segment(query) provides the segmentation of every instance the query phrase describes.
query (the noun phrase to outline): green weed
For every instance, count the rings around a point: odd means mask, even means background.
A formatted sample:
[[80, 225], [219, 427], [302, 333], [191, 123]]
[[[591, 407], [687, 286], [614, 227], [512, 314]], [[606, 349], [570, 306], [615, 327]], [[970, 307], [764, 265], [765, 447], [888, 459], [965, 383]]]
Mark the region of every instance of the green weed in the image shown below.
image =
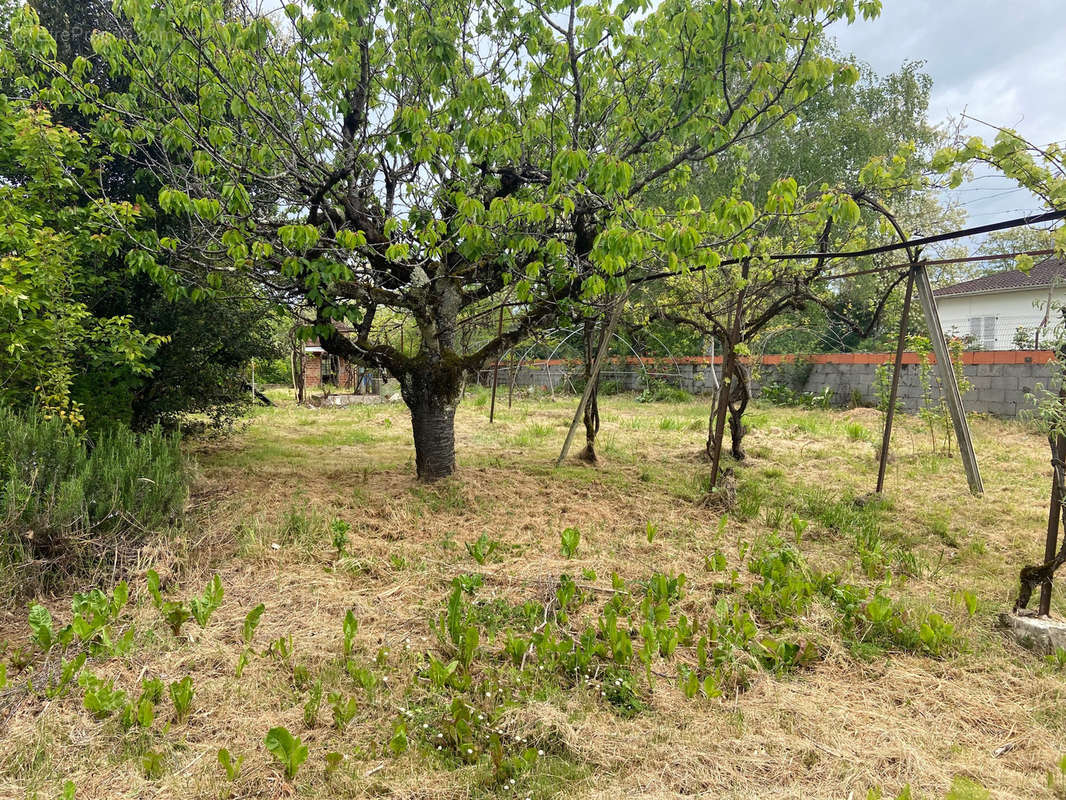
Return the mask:
[[299, 738], [294, 736], [285, 727], [279, 726], [270, 729], [266, 736], [265, 741], [266, 748], [282, 766], [285, 776], [290, 780], [294, 779], [300, 767], [308, 755], [308, 749]]
[[567, 559], [571, 559], [575, 554], [580, 541], [580, 531], [574, 527], [567, 527], [560, 535], [561, 547], [562, 553]]

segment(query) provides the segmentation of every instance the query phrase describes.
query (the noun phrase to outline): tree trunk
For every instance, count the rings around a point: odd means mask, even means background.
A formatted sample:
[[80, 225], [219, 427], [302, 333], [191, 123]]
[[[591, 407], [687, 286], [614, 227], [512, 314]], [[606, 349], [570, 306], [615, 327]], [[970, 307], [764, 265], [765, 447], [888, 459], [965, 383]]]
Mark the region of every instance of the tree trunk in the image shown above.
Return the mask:
[[460, 370], [439, 363], [429, 364], [418, 364], [400, 379], [401, 394], [411, 413], [416, 459], [417, 476], [420, 480], [431, 482], [453, 475], [455, 467], [454, 419], [461, 387]]
[[742, 446], [742, 440], [745, 433], [746, 432], [742, 422], [742, 412], [737, 412], [731, 405], [730, 409], [729, 424], [731, 443], [731, 454], [735, 461], [741, 461], [745, 459], [746, 455]]
[[579, 457], [587, 462], [596, 463], [597, 459], [594, 447], [600, 424], [597, 397], [598, 389], [594, 388], [588, 402], [585, 407], [583, 419], [586, 432], [586, 445]]
[[[593, 464], [597, 462], [597, 458], [594, 447], [600, 424], [597, 399], [598, 391], [598, 374], [583, 413], [583, 419], [586, 435], [586, 445], [578, 458]], [[598, 348], [595, 341], [595, 321], [590, 319], [584, 322], [585, 375], [586, 381], [591, 380], [592, 366]]]
[[735, 366], [734, 372], [736, 380], [732, 383], [729, 410], [729, 423], [731, 442], [731, 455], [735, 460], [741, 461], [747, 457], [742, 446], [742, 440], [746, 432], [746, 428], [743, 424], [743, 415], [750, 399], [749, 377], [744, 366], [738, 362]]

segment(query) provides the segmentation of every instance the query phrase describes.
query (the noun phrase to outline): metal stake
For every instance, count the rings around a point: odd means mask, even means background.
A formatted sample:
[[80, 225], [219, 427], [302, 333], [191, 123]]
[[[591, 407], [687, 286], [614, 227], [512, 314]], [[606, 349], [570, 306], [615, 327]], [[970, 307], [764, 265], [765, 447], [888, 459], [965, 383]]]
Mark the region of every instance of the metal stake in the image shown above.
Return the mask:
[[961, 397], [926, 269], [924, 263], [917, 263], [914, 269], [914, 275], [923, 312], [932, 343], [942, 391], [950, 413], [971, 492], [975, 494], [983, 494], [983, 485]]
[[[494, 361], [493, 379], [491, 400], [490, 409], [490, 424], [494, 423], [494, 412], [496, 401], [499, 367], [499, 358], [497, 357]], [[504, 308], [502, 303], [500, 309], [498, 327], [498, 338], [502, 336]]]
[[876, 493], [881, 494], [883, 490], [892, 428], [896, 407], [899, 381], [900, 377], [908, 323], [909, 311], [912, 298], [914, 283], [914, 272], [913, 267], [909, 273], [901, 317], [900, 328], [889, 399], [881, 448]]
[[594, 362], [583, 393], [556, 463], [556, 467], [560, 466], [565, 460], [577, 427], [583, 416], [584, 409], [596, 384], [602, 363], [608, 349], [612, 336], [628, 297], [628, 293], [619, 299], [614, 308]]

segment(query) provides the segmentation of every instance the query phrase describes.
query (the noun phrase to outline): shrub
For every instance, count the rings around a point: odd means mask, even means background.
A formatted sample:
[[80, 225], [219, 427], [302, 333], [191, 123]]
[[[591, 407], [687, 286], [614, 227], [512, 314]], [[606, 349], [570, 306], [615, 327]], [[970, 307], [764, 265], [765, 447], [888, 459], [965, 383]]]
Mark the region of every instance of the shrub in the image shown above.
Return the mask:
[[760, 388], [759, 396], [763, 400], [777, 406], [829, 410], [833, 404], [833, 390], [829, 387], [824, 387], [820, 393], [802, 392], [796, 390], [787, 385], [778, 383], [769, 383]]
[[[73, 431], [61, 420], [21, 414], [0, 407], [0, 574], [14, 572], [6, 566], [33, 566], [43, 578], [88, 572], [96, 565], [107, 564], [107, 568], [133, 554], [149, 532], [168, 526], [182, 509], [187, 493], [187, 478], [178, 436], [156, 429], [139, 435], [119, 426], [89, 437]], [[25, 582], [33, 576], [28, 569], [16, 570]], [[9, 591], [20, 587], [8, 585], [0, 588]]]
[[663, 379], [653, 379], [648, 381], [646, 387], [636, 398], [637, 402], [642, 403], [657, 402], [684, 403], [693, 399], [690, 393], [683, 389], [672, 385]]

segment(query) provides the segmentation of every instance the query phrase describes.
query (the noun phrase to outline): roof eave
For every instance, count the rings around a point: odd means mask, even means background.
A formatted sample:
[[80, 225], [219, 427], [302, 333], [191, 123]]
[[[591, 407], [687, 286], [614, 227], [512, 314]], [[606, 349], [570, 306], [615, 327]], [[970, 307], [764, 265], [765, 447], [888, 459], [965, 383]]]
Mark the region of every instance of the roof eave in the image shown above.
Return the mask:
[[1013, 292], [1039, 290], [1043, 290], [1058, 286], [1062, 288], [1066, 288], [1066, 284], [1043, 283], [1022, 287], [984, 289], [940, 294], [934, 290], [934, 297], [938, 299], [956, 297], [1004, 293]]

